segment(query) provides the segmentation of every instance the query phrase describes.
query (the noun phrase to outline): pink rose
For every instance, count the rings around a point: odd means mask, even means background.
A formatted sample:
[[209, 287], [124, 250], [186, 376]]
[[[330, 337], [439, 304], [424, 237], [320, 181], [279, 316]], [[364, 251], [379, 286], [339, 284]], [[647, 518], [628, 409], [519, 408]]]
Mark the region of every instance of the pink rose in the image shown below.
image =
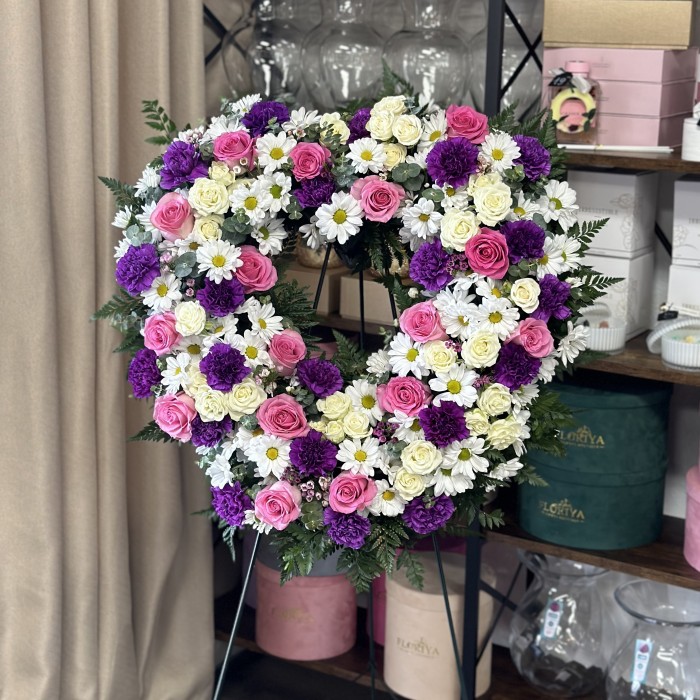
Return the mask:
[[148, 317], [145, 322], [143, 334], [145, 347], [154, 351], [156, 355], [161, 356], [169, 352], [174, 345], [181, 340], [182, 336], [175, 329], [176, 318], [173, 312], [162, 313]]
[[215, 138], [213, 151], [216, 159], [225, 162], [229, 168], [240, 166], [250, 170], [252, 165], [255, 153], [253, 140], [246, 131], [241, 130], [239, 131], [225, 133]]
[[173, 242], [184, 238], [192, 232], [195, 222], [189, 203], [186, 198], [176, 192], [169, 192], [162, 196], [150, 216], [150, 221], [152, 225], [162, 232], [164, 239]]
[[241, 283], [246, 294], [255, 291], [265, 291], [271, 289], [276, 283], [278, 278], [277, 271], [270, 259], [259, 252], [254, 246], [249, 245], [241, 246], [240, 260], [243, 264], [234, 271], [236, 277]]
[[542, 358], [550, 354], [554, 348], [554, 344], [552, 336], [545, 322], [534, 318], [527, 318], [519, 323], [517, 329], [508, 337], [507, 342], [513, 342], [524, 347], [525, 350], [532, 356], [538, 358]]
[[488, 132], [488, 117], [467, 106], [450, 105], [446, 111], [446, 117], [448, 126], [447, 131], [448, 136], [453, 137], [463, 137], [475, 144], [483, 143]]
[[197, 415], [194, 405], [194, 400], [183, 392], [175, 394], [165, 394], [155, 399], [153, 417], [159, 427], [170, 436], [182, 442], [189, 442], [192, 433], [191, 426], [192, 421]]
[[264, 523], [270, 525], [275, 529], [280, 531], [285, 529], [289, 524], [300, 516], [301, 512], [300, 506], [302, 500], [301, 491], [286, 481], [278, 481], [270, 486], [262, 489], [255, 497], [254, 510], [256, 517]]
[[377, 386], [377, 399], [380, 407], [383, 411], [391, 413], [401, 412], [408, 416], [417, 416], [421, 409], [428, 405], [431, 394], [429, 389], [417, 379], [412, 377], [392, 377], [387, 384]]
[[329, 504], [333, 511], [348, 514], [366, 508], [372, 501], [377, 493], [377, 486], [371, 478], [363, 475], [346, 472], [341, 474], [331, 482], [329, 490]]
[[357, 179], [352, 186], [350, 192], [355, 199], [359, 201], [367, 219], [372, 221], [387, 222], [397, 211], [405, 195], [405, 190], [398, 184], [381, 180], [377, 174]]
[[289, 394], [282, 394], [265, 400], [257, 410], [256, 415], [260, 426], [266, 434], [270, 434], [281, 438], [288, 439], [304, 436], [308, 433], [309, 429], [303, 409]]
[[403, 311], [399, 319], [399, 323], [401, 330], [405, 333], [413, 340], [417, 342], [426, 342], [434, 340], [446, 340], [448, 337], [441, 323], [438, 312], [431, 300], [416, 304]]
[[311, 179], [319, 175], [331, 154], [327, 148], [317, 143], [311, 143], [303, 142], [298, 144], [290, 151], [290, 157], [294, 165], [292, 170], [293, 174], [297, 180]]
[[481, 228], [480, 232], [466, 242], [465, 253], [470, 266], [476, 273], [496, 279], [502, 279], [507, 274], [509, 267], [508, 247], [505, 237], [499, 232], [486, 228]]
[[305, 357], [306, 351], [306, 347], [301, 335], [297, 332], [290, 329], [285, 329], [271, 338], [269, 345], [268, 352], [278, 372], [283, 376], [291, 376], [297, 364]]

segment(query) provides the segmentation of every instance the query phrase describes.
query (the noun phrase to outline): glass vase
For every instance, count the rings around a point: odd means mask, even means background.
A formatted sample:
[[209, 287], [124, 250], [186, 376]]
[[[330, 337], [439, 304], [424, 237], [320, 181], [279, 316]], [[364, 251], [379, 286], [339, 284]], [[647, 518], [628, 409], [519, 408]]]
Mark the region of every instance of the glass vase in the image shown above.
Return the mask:
[[513, 661], [520, 674], [532, 685], [542, 691], [562, 697], [574, 697], [587, 694], [602, 685], [606, 660], [601, 640], [603, 636], [603, 606], [596, 585], [606, 571], [600, 568], [534, 553], [518, 553], [523, 562], [534, 575], [533, 583], [528, 589], [512, 618], [509, 644]]
[[302, 64], [305, 84], [314, 107], [327, 111], [334, 111], [340, 106], [354, 100], [372, 97], [378, 90], [382, 75], [382, 56], [383, 40], [365, 20], [371, 16], [372, 0], [322, 0], [322, 21], [304, 39], [302, 51]]
[[468, 89], [470, 74], [469, 49], [458, 35], [453, 31], [456, 2], [452, 0], [402, 0], [405, 16], [405, 27], [388, 40], [384, 50], [384, 60], [393, 71], [416, 89], [426, 99], [445, 106], [452, 103], [461, 103]]
[[627, 583], [617, 588], [615, 595], [617, 603], [633, 619], [634, 625], [621, 644], [610, 665], [606, 682], [607, 700], [692, 700], [700, 697], [700, 593], [651, 581], [640, 580]]

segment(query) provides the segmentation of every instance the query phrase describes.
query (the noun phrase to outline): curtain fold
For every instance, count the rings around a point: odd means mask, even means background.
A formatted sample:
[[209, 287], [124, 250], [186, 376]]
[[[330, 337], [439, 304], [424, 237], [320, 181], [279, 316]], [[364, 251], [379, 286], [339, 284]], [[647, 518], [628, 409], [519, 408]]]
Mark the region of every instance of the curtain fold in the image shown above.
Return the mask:
[[119, 0], [15, 0], [0, 3], [0, 115], [0, 147], [4, 168], [0, 256], [2, 287], [0, 322], [4, 331], [0, 386], [3, 455], [0, 461], [3, 501], [0, 516], [0, 699], [170, 700], [210, 697], [213, 672], [212, 580], [210, 530], [207, 520], [190, 515], [208, 505], [207, 489], [190, 450], [162, 444], [126, 443], [125, 439], [150, 419], [150, 407], [128, 398], [124, 358], [111, 353], [120, 338], [105, 322], [91, 323], [88, 317], [114, 292], [114, 248], [120, 233], [110, 226], [114, 210], [109, 192], [96, 179], [101, 174], [133, 181], [157, 150], [144, 144], [145, 132], [140, 100], [158, 98], [178, 124], [197, 121], [204, 113], [204, 78], [201, 0]]

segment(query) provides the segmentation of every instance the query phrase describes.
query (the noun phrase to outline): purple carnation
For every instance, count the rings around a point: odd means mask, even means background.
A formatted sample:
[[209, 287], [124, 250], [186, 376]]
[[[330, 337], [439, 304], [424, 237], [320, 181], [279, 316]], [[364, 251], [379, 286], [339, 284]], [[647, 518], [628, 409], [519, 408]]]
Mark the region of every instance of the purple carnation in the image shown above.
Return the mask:
[[344, 514], [334, 511], [330, 508], [324, 509], [324, 524], [328, 526], [327, 535], [332, 541], [341, 546], [353, 549], [360, 549], [364, 544], [371, 531], [371, 524], [368, 518], [363, 517], [356, 513]]
[[541, 360], [530, 355], [522, 345], [511, 342], [503, 345], [499, 353], [498, 359], [494, 367], [494, 381], [506, 386], [512, 391], [516, 391], [522, 386], [531, 383], [537, 376], [541, 366]]
[[214, 389], [226, 392], [230, 391], [233, 386], [241, 382], [251, 371], [245, 364], [245, 358], [240, 351], [224, 343], [219, 343], [211, 347], [207, 356], [200, 361], [200, 370], [206, 377], [208, 385]]
[[161, 379], [161, 374], [156, 362], [157, 357], [155, 352], [150, 349], [142, 349], [136, 352], [130, 363], [128, 371], [128, 380], [132, 386], [134, 398], [148, 398], [151, 394], [151, 387], [160, 383]]
[[522, 260], [540, 259], [544, 254], [545, 231], [532, 221], [526, 220], [505, 222], [499, 230], [505, 237], [507, 242], [510, 264], [516, 264]]
[[223, 317], [232, 313], [244, 302], [245, 296], [244, 289], [241, 283], [234, 277], [229, 280], [223, 279], [219, 284], [208, 278], [205, 279], [204, 287], [197, 292], [196, 297], [204, 309], [213, 316], [218, 317]]
[[414, 531], [419, 534], [429, 534], [443, 527], [450, 519], [455, 509], [452, 499], [446, 493], [426, 501], [423, 497], [415, 498], [407, 504], [402, 515], [403, 522]]
[[457, 188], [467, 183], [470, 175], [476, 173], [478, 169], [479, 148], [464, 137], [455, 137], [435, 144], [426, 158], [426, 165], [428, 173], [438, 186], [448, 185], [452, 187]]
[[211, 487], [212, 499], [212, 505], [217, 515], [232, 527], [239, 527], [243, 524], [245, 517], [245, 510], [253, 510], [253, 504], [251, 500], [243, 490], [240, 482], [236, 481], [231, 485], [227, 484], [221, 489]]
[[310, 430], [306, 436], [296, 438], [292, 441], [290, 451], [290, 463], [304, 476], [320, 477], [332, 472], [336, 465], [337, 446], [325, 439], [319, 431]]
[[241, 122], [245, 125], [252, 136], [261, 136], [268, 130], [269, 122], [275, 118], [277, 124], [281, 124], [289, 119], [289, 110], [284, 104], [274, 101], [261, 101], [254, 104], [246, 114], [242, 117]]
[[452, 256], [444, 250], [440, 239], [430, 243], [424, 243], [416, 252], [411, 261], [409, 270], [411, 279], [430, 291], [439, 291], [444, 289], [453, 278], [447, 268]]
[[566, 303], [569, 299], [571, 286], [570, 284], [558, 279], [554, 274], [546, 274], [539, 282], [540, 287], [539, 304], [538, 308], [533, 312], [532, 317], [547, 322], [553, 316], [559, 320], [567, 319], [571, 314], [570, 308], [566, 307]]
[[207, 164], [202, 161], [201, 155], [192, 144], [181, 141], [173, 141], [163, 156], [163, 167], [160, 172], [160, 188], [167, 190], [171, 190], [189, 183], [193, 183], [197, 178], [206, 177], [208, 173]]
[[432, 405], [422, 409], [418, 414], [420, 426], [424, 431], [427, 440], [439, 447], [445, 447], [459, 440], [466, 439], [469, 435], [469, 430], [466, 425], [465, 410], [453, 401], [442, 401], [440, 406]]
[[550, 153], [540, 142], [537, 138], [521, 135], [515, 135], [513, 138], [520, 149], [521, 153], [520, 157], [513, 162], [517, 165], [522, 165], [524, 170], [525, 176], [530, 180], [534, 181], [543, 176], [549, 175], [551, 168], [551, 164]]
[[371, 108], [365, 107], [356, 111], [352, 118], [348, 121], [348, 125], [350, 132], [350, 136], [348, 139], [348, 144], [349, 144], [360, 138], [369, 137], [370, 135], [366, 127], [366, 125], [371, 115]]
[[331, 202], [331, 198], [336, 190], [336, 185], [335, 181], [330, 174], [324, 173], [316, 177], [300, 181], [300, 187], [293, 192], [297, 199], [301, 208], [311, 208], [316, 209], [322, 205]]
[[196, 447], [213, 447], [217, 445], [232, 428], [232, 421], [230, 417], [226, 415], [221, 421], [203, 421], [198, 414], [192, 421], [191, 426], [192, 433], [191, 440], [192, 444]]
[[339, 369], [331, 362], [317, 358], [302, 360], [297, 367], [297, 376], [302, 385], [311, 391], [319, 398], [324, 398], [329, 396], [342, 388], [343, 382]]
[[115, 276], [117, 283], [131, 295], [136, 296], [141, 292], [149, 288], [154, 279], [160, 274], [159, 256], [156, 247], [152, 244], [144, 244], [140, 246], [130, 246], [126, 252], [117, 262]]

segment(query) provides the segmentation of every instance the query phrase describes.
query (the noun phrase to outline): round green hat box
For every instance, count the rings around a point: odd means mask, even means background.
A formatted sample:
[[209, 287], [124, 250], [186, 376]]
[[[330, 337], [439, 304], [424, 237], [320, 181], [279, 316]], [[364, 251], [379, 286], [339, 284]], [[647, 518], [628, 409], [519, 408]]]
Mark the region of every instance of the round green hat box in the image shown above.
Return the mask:
[[518, 496], [518, 514], [521, 527], [529, 533], [546, 541], [578, 548], [604, 550], [630, 548], [658, 540], [662, 521], [665, 475], [667, 464], [667, 422], [671, 386], [655, 382], [628, 381], [624, 378], [607, 378], [602, 382], [596, 379], [551, 385], [564, 403], [572, 409], [576, 426], [561, 431], [567, 454], [563, 459], [534, 450], [528, 455], [538, 474], [548, 483], [546, 487], [520, 486]]

